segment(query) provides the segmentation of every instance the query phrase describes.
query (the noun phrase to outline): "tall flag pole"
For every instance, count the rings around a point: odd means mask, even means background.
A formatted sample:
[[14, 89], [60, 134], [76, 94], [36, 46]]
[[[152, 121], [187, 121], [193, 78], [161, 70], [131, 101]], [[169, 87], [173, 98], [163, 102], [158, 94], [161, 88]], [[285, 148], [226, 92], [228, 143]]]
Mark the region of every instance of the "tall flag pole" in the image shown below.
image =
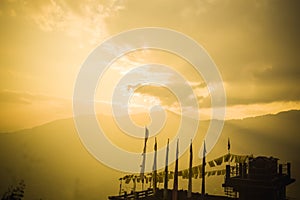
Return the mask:
[[174, 180], [173, 187], [172, 200], [177, 200], [178, 198], [178, 163], [179, 147], [179, 139], [177, 140], [176, 155], [175, 169], [174, 176]]
[[153, 191], [155, 195], [157, 188], [157, 141], [155, 136], [154, 152], [154, 156], [153, 169]]
[[133, 179], [133, 192], [135, 195], [136, 191], [136, 176], [134, 176]]
[[205, 139], [204, 141], [203, 150], [203, 154], [202, 169], [202, 190], [201, 192], [203, 198], [205, 195], [205, 170], [206, 160], [205, 162], [206, 156], [206, 150]]
[[146, 126], [145, 129], [145, 136], [144, 147], [143, 152], [142, 154], [143, 158], [141, 166], [140, 178], [142, 182], [142, 191], [144, 188], [144, 173], [145, 169], [146, 155], [146, 146], [149, 135], [149, 132]]
[[164, 187], [163, 200], [167, 200], [168, 198], [168, 161], [169, 145], [169, 139], [168, 139], [166, 152], [166, 156], [165, 169], [165, 174], [164, 183]]
[[228, 152], [230, 155], [230, 146], [231, 148], [230, 143], [230, 138], [228, 138]]
[[188, 186], [188, 190], [187, 197], [189, 200], [192, 196], [192, 169], [193, 155], [192, 142], [191, 140], [190, 149], [190, 153], [189, 168], [189, 173]]
[[230, 142], [230, 138], [228, 138], [228, 157], [229, 155], [228, 163], [230, 166], [230, 146], [231, 148]]
[[122, 193], [122, 178], [118, 179], [120, 180], [120, 184], [119, 195], [123, 194]]

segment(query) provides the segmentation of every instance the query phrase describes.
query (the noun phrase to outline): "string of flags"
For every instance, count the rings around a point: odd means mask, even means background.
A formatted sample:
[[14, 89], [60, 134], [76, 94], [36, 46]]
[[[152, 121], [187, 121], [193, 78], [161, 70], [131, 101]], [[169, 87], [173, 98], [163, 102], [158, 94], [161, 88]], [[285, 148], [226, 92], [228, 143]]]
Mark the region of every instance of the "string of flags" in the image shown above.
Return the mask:
[[[224, 163], [226, 163], [230, 161], [232, 163], [245, 163], [246, 161], [250, 156], [246, 155], [241, 155], [227, 154], [225, 155], [215, 159], [208, 162], [207, 163], [211, 168], [222, 165]], [[203, 177], [202, 170], [202, 164], [197, 166], [192, 167], [192, 176], [194, 179], [201, 178]], [[126, 175], [118, 180], [125, 180], [125, 184], [129, 184], [131, 180], [135, 180], [138, 183], [142, 181], [140, 176], [138, 175], [130, 174], [132, 175]], [[214, 176], [225, 175], [226, 171], [225, 169], [220, 169], [222, 170], [215, 170], [207, 171], [205, 172], [205, 176], [209, 177], [210, 176]], [[188, 179], [189, 175], [189, 169], [183, 169], [185, 170], [178, 171], [178, 176], [182, 177], [182, 179]], [[164, 181], [164, 177], [165, 173], [164, 171], [162, 172], [157, 173], [157, 182], [159, 183], [163, 183]], [[153, 173], [149, 173], [144, 175], [144, 179], [146, 183], [150, 182], [153, 178]], [[169, 180], [174, 178], [174, 172], [170, 171], [169, 173], [168, 171], [168, 178]]]
[[230, 162], [235, 163], [244, 163], [249, 156], [247, 155], [237, 155], [231, 154], [227, 154], [225, 155], [215, 159], [208, 162], [208, 165], [211, 167], [219, 166], [223, 164], [221, 163], [226, 163], [230, 161]]

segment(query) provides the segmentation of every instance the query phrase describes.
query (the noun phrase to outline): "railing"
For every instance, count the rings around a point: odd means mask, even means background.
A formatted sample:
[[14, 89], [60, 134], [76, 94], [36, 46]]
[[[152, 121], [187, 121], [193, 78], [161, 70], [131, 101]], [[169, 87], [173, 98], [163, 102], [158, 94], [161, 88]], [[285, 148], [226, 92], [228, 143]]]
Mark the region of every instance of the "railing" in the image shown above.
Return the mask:
[[289, 163], [285, 163], [287, 164], [280, 164], [279, 167], [279, 174], [285, 174], [289, 176], [290, 178], [291, 172], [291, 164]]
[[238, 163], [234, 166], [230, 166], [230, 177], [241, 176], [239, 177], [246, 176], [247, 176], [248, 172], [248, 164], [246, 163], [240, 164]]
[[247, 163], [242, 163], [244, 164], [239, 163], [234, 166], [230, 166], [230, 168], [228, 169], [226, 169], [226, 174], [225, 179], [231, 177], [247, 178], [251, 178], [255, 177], [257, 179], [262, 178], [266, 178], [270, 177], [271, 178], [276, 176], [287, 175], [289, 178], [291, 175], [291, 165], [290, 163], [282, 164], [278, 164], [276, 167], [275, 171], [271, 172], [269, 171], [265, 171], [269, 169], [267, 169], [261, 168], [263, 169], [256, 168], [254, 172], [253, 169], [250, 173], [249, 168], [249, 164]]
[[147, 189], [149, 190], [141, 191], [133, 192], [129, 194], [126, 193], [126, 191], [123, 195], [115, 196], [110, 196], [109, 199], [112, 200], [132, 200], [144, 198], [149, 196], [153, 196], [153, 190], [151, 189]]
[[238, 193], [235, 191], [234, 191], [232, 187], [225, 187], [224, 190], [225, 194], [227, 197], [236, 198], [238, 197]]

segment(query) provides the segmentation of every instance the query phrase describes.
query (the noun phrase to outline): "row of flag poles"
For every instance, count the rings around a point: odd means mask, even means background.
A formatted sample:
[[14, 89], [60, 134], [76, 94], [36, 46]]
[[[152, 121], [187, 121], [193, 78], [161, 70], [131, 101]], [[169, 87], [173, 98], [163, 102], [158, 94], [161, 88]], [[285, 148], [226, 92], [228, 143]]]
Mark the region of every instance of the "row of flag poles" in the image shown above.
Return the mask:
[[[172, 198], [173, 200], [177, 200], [178, 198], [178, 169], [179, 143], [179, 139], [177, 139], [176, 154], [175, 168], [174, 177], [173, 189], [172, 194]], [[145, 129], [145, 134], [144, 147], [142, 155], [142, 161], [140, 175], [140, 179], [142, 183], [142, 190], [144, 190], [144, 182], [145, 178], [144, 173], [145, 170], [146, 152], [147, 143], [149, 135], [149, 131], [146, 126]], [[165, 169], [164, 186], [163, 199], [166, 200], [168, 199], [168, 169], [169, 143], [169, 139], [168, 139], [166, 151]], [[153, 189], [154, 193], [156, 192], [157, 188], [157, 141], [155, 137], [154, 151], [153, 176]], [[190, 149], [189, 170], [188, 192], [187, 196], [191, 199], [192, 191], [192, 171], [193, 155], [192, 142], [191, 140]], [[203, 157], [203, 161], [202, 174], [205, 174], [205, 157], [206, 152], [205, 141], [204, 142]], [[205, 180], [203, 175], [202, 184], [202, 193], [204, 196], [205, 192]], [[134, 189], [135, 191], [135, 187], [134, 185]]]
[[[230, 154], [226, 154], [220, 157], [206, 162], [205, 174], [204, 175], [208, 177], [218, 175], [224, 175], [226, 170], [222, 169], [218, 168], [223, 164], [227, 164], [229, 162], [236, 164], [242, 164], [246, 162], [248, 158], [252, 157], [252, 155], [240, 155]], [[163, 183], [165, 176], [165, 170], [158, 172], [157, 170], [156, 175], [154, 175], [154, 171], [146, 174], [144, 174], [144, 178], [147, 184], [153, 182], [155, 176], [157, 181], [157, 183]], [[199, 178], [202, 179], [203, 177], [203, 165], [201, 164], [192, 167], [192, 178], [195, 179]], [[134, 180], [138, 182], [139, 183], [141, 182], [140, 175], [139, 175], [129, 174], [131, 175], [126, 175], [119, 179], [125, 181], [125, 184], [129, 184], [130, 182]], [[189, 168], [187, 169], [178, 170], [178, 178], [180, 177], [183, 179], [188, 179], [189, 177]], [[168, 170], [168, 180], [173, 179], [174, 179], [175, 175], [175, 172], [173, 171]], [[231, 166], [231, 169], [233, 170], [237, 167], [235, 166]], [[209, 169], [206, 168], [209, 167]]]
[[[224, 162], [234, 161], [237, 163], [245, 162], [245, 161], [248, 156], [244, 156], [234, 155], [230, 154], [230, 141], [228, 137], [228, 154], [206, 163], [206, 147], [204, 140], [203, 147], [203, 156], [202, 165], [192, 167], [193, 161], [193, 153], [192, 140], [190, 146], [189, 166], [188, 170], [184, 170], [178, 171], [179, 147], [179, 139], [177, 139], [176, 154], [175, 168], [174, 172], [169, 173], [168, 165], [169, 153], [169, 138], [167, 142], [165, 165], [164, 173], [160, 172], [158, 175], [157, 170], [157, 141], [155, 137], [154, 154], [153, 171], [150, 175], [150, 181], [152, 178], [153, 184], [153, 192], [156, 193], [157, 189], [157, 183], [165, 182], [164, 183], [163, 199], [166, 200], [168, 199], [168, 180], [171, 179], [171, 174], [174, 180], [173, 184], [172, 197], [173, 200], [178, 200], [178, 176], [187, 177], [188, 179], [188, 186], [187, 197], [191, 199], [192, 193], [192, 178], [202, 178], [201, 193], [203, 196], [205, 193], [205, 176], [216, 175], [214, 174], [220, 175], [225, 173], [225, 170], [221, 170], [206, 172], [205, 169], [207, 163], [210, 167], [214, 167], [220, 165]], [[136, 189], [136, 180], [142, 183], [142, 190], [144, 190], [144, 182], [148, 183], [149, 177], [145, 175], [146, 151], [147, 147], [147, 143], [149, 136], [149, 130], [145, 126], [145, 135], [144, 146], [142, 156], [142, 162], [140, 166], [141, 168], [139, 178], [133, 175], [120, 178], [121, 181], [120, 186], [120, 192], [121, 194], [122, 180], [126, 179], [125, 183], [129, 183], [132, 178], [133, 182], [133, 193]]]

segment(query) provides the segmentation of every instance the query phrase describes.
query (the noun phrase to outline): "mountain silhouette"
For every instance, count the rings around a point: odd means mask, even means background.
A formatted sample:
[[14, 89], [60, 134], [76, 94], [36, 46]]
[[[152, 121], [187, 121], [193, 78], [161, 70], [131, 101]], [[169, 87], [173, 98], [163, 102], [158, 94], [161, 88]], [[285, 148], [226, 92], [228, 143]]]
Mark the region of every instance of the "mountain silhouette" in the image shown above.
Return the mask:
[[[94, 158], [85, 148], [81, 142], [77, 133], [73, 119], [72, 118], [55, 121], [33, 128], [10, 133], [0, 133], [0, 196], [6, 191], [9, 186], [18, 183], [21, 179], [26, 182], [25, 199], [47, 199], [51, 200], [62, 199], [68, 200], [69, 199], [107, 199], [107, 196], [117, 194], [119, 190], [119, 183], [118, 179], [124, 175], [123, 173], [112, 169], [102, 164]], [[297, 180], [300, 180], [300, 157], [297, 155], [300, 150], [300, 146], [299, 123], [300, 111], [288, 111], [273, 115], [269, 115], [239, 120], [230, 120], [225, 122], [224, 128], [222, 134], [215, 147], [208, 155], [208, 160], [227, 153], [227, 140], [230, 136], [231, 144], [231, 152], [239, 154], [253, 154], [257, 156], [261, 155], [278, 157], [282, 163], [288, 161], [292, 163], [292, 175], [297, 181], [287, 188], [287, 195], [296, 198], [300, 198], [300, 193], [297, 189], [300, 185]], [[111, 118], [107, 116], [100, 116], [99, 119], [105, 121], [104, 125], [107, 129], [111, 128], [112, 135], [111, 139], [115, 141], [117, 145], [123, 145], [124, 141], [118, 138], [118, 129], [113, 127]], [[200, 121], [198, 135], [194, 141], [194, 151], [198, 152], [202, 143], [203, 135], [209, 125], [209, 121]], [[222, 192], [221, 184], [224, 178], [214, 179], [208, 179], [207, 189], [209, 193], [218, 193]], [[170, 133], [176, 126], [173, 122], [179, 122], [179, 116], [173, 113], [168, 113], [168, 119], [171, 125], [167, 124], [164, 131]], [[185, 168], [188, 163], [188, 151], [180, 159], [180, 169]], [[132, 145], [131, 151], [142, 151], [143, 143], [136, 142], [137, 145]], [[171, 135], [162, 136], [160, 145], [164, 145], [166, 137], [173, 136]], [[194, 164], [202, 163], [200, 159], [195, 158]], [[201, 187], [196, 180], [194, 186], [196, 189]], [[151, 142], [148, 149], [153, 149]], [[169, 166], [172, 168], [173, 164]]]

